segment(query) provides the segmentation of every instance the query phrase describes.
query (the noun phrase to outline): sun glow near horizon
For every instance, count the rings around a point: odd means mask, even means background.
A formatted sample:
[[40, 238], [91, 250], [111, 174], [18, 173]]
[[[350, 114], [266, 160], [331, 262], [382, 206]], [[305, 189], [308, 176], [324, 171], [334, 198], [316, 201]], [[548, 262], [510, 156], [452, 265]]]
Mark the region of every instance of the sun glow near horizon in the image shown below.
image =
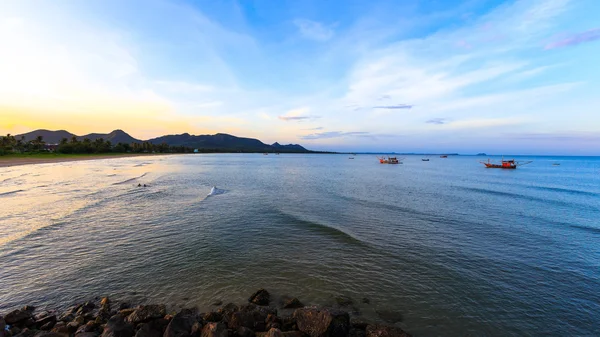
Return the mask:
[[64, 0], [51, 3], [28, 1], [0, 3], [0, 72], [0, 132], [16, 134], [38, 129], [64, 129], [77, 134], [122, 129], [137, 138], [145, 139], [174, 133], [209, 134], [220, 132], [258, 138], [265, 142], [300, 143], [309, 148], [327, 150], [370, 150], [480, 152], [499, 151], [580, 154], [598, 154], [600, 117], [594, 112], [600, 101], [592, 89], [599, 84], [600, 72], [592, 55], [600, 54], [600, 24], [592, 14], [600, 5], [594, 1], [544, 0], [484, 1], [477, 4], [457, 1], [437, 5], [376, 2], [352, 8], [339, 3], [340, 11], [333, 12], [318, 2], [270, 4], [270, 13], [259, 15], [262, 5], [155, 0], [148, 2], [89, 1], [79, 2]]

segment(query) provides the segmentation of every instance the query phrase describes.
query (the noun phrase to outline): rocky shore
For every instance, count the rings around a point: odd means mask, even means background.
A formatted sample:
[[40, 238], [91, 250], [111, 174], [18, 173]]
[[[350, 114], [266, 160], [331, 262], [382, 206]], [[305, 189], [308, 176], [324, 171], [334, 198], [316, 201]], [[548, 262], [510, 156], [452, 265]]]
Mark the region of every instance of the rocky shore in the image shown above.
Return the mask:
[[194, 308], [182, 309], [177, 312], [169, 312], [164, 304], [141, 305], [134, 307], [124, 302], [113, 302], [107, 297], [73, 306], [60, 313], [51, 311], [37, 312], [33, 306], [26, 306], [0, 316], [0, 337], [406, 337], [410, 335], [399, 328], [351, 319], [349, 313], [338, 308], [305, 307], [297, 298], [288, 298], [282, 305], [283, 309], [278, 315], [278, 311], [271, 303], [270, 294], [265, 289], [261, 289], [250, 296], [247, 303], [241, 305], [227, 304], [213, 311], [202, 313]]

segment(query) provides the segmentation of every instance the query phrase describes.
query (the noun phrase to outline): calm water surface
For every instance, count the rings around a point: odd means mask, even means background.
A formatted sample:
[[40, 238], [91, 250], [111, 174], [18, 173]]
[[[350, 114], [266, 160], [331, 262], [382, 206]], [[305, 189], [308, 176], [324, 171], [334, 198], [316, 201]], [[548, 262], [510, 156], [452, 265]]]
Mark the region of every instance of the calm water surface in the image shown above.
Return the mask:
[[[380, 165], [373, 155], [359, 155], [352, 161], [345, 155], [190, 155], [116, 159], [0, 168], [0, 312], [26, 304], [55, 308], [101, 294], [143, 302], [165, 302], [177, 306], [207, 307], [216, 300], [243, 302], [256, 288], [265, 287], [276, 295], [296, 295], [306, 304], [329, 305], [338, 294], [353, 297], [356, 309], [367, 319], [392, 322], [418, 336], [600, 335], [600, 158], [570, 157], [532, 157], [533, 163], [515, 170], [484, 169], [476, 157], [433, 158], [425, 163], [417, 156], [408, 156], [402, 165]], [[215, 184], [221, 193], [206, 197]], [[370, 304], [361, 303], [362, 297], [370, 298]], [[137, 188], [138, 182], [149, 186]]]

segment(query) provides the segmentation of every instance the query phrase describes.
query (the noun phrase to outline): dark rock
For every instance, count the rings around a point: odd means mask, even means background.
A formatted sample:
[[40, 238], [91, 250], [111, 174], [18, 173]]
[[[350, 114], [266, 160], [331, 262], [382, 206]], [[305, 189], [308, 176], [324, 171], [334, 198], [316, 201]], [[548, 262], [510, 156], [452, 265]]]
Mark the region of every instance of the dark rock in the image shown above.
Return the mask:
[[38, 337], [66, 337], [65, 335], [60, 333], [49, 331], [40, 331], [33, 336]]
[[193, 325], [191, 330], [190, 337], [200, 337], [200, 336], [202, 332], [202, 325], [201, 323], [196, 321]]
[[291, 316], [286, 316], [288, 317], [283, 317], [281, 320], [281, 330], [285, 332], [288, 331], [297, 330], [296, 322], [295, 318]]
[[160, 337], [161, 335], [161, 331], [157, 330], [152, 324], [148, 323], [142, 323], [144, 324], [140, 324], [140, 329], [136, 332], [135, 337]]
[[110, 301], [108, 297], [103, 297], [100, 303], [100, 310], [99, 310], [96, 318], [99, 318], [99, 321], [107, 321], [111, 316], [111, 308]]
[[17, 337], [33, 337], [36, 333], [35, 331], [25, 328], [26, 329], [22, 329], [18, 334], [12, 336]]
[[61, 322], [57, 322], [51, 330], [53, 332], [55, 332], [69, 335], [69, 331], [65, 322], [59, 321]]
[[366, 304], [370, 304], [370, 299], [365, 297], [361, 299], [362, 303]]
[[282, 331], [276, 328], [272, 328], [266, 333], [265, 337], [283, 337], [283, 335]]
[[131, 324], [127, 323], [121, 315], [115, 315], [109, 319], [103, 330], [102, 337], [132, 337], [134, 334], [134, 328]]
[[12, 326], [9, 330], [12, 336], [13, 336], [17, 335], [21, 333], [22, 329], [19, 328], [15, 326]]
[[267, 290], [261, 288], [249, 297], [249, 302], [259, 305], [268, 305], [270, 300], [270, 295]]
[[98, 337], [100, 335], [99, 333], [94, 331], [95, 332], [89, 332], [78, 333], [73, 337]]
[[93, 302], [89, 301], [87, 302], [86, 302], [77, 310], [76, 315], [83, 315], [92, 312], [96, 307], [96, 306]]
[[75, 334], [80, 334], [84, 333], [97, 331], [99, 328], [99, 324], [93, 321], [89, 321], [84, 325], [80, 326], [77, 330]]
[[43, 330], [49, 330], [56, 324], [57, 320], [57, 319], [56, 315], [51, 315], [47, 313], [45, 314], [36, 316], [35, 325], [38, 329]]
[[203, 315], [203, 317], [204, 321], [211, 322], [218, 322], [222, 320], [223, 319], [223, 315], [221, 313], [217, 312], [209, 312]]
[[212, 303], [213, 306], [218, 306], [222, 305], [223, 302], [220, 300], [217, 301]]
[[298, 331], [289, 331], [287, 332], [283, 332], [283, 337], [304, 337], [304, 334], [302, 332]]
[[390, 326], [374, 325], [369, 325], [366, 329], [366, 337], [410, 337], [412, 336], [399, 328]]
[[294, 309], [304, 307], [304, 305], [297, 299], [299, 298], [294, 297], [284, 302], [283, 308], [287, 308], [285, 309], [292, 308]]
[[299, 330], [313, 337], [345, 337], [348, 335], [350, 328], [349, 316], [347, 312], [334, 309], [324, 309], [320, 310], [315, 308], [302, 308], [297, 310], [293, 313]]
[[23, 323], [25, 320], [33, 318], [32, 317], [32, 313], [34, 309], [34, 308], [30, 306], [23, 307], [25, 308], [15, 310], [7, 314], [4, 318], [6, 324], [11, 325], [19, 323]]
[[267, 318], [265, 320], [266, 326], [266, 330], [268, 331], [273, 328], [277, 329], [281, 329], [281, 322], [279, 318], [274, 314], [268, 314]]
[[119, 314], [123, 316], [123, 317], [127, 317], [135, 311], [137, 309], [131, 308], [127, 308], [119, 311]]
[[366, 333], [365, 330], [353, 328], [351, 328], [349, 332], [349, 337], [366, 337]]
[[228, 324], [229, 328], [234, 330], [242, 326], [252, 329], [255, 331], [266, 331], [266, 320], [269, 314], [275, 314], [277, 312], [267, 307], [251, 305], [242, 306], [232, 313], [224, 314], [224, 319]]
[[127, 322], [134, 324], [134, 325], [140, 323], [148, 321], [153, 319], [165, 317], [166, 313], [166, 309], [165, 305], [146, 305], [140, 306], [132, 313], [127, 317]]
[[0, 316], [0, 332], [5, 331], [6, 325], [6, 321], [5, 323], [4, 317]]
[[118, 304], [118, 308], [119, 312], [121, 310], [128, 309], [132, 306], [128, 303], [126, 302], [122, 302]]
[[388, 323], [394, 324], [403, 321], [403, 317], [401, 313], [399, 312], [388, 310], [376, 310], [377, 315], [383, 320]]
[[168, 325], [164, 333], [164, 337], [188, 337], [191, 333], [192, 327], [197, 321], [197, 311], [194, 309], [183, 309], [178, 313], [174, 316]]
[[336, 296], [335, 299], [336, 302], [339, 306], [344, 307], [352, 306], [354, 303], [353, 299], [348, 296], [340, 295], [341, 296]]
[[201, 337], [228, 337], [228, 331], [226, 325], [222, 323], [218, 323], [210, 322], [212, 323], [207, 323], [202, 329]]
[[236, 336], [239, 337], [253, 337], [255, 336], [255, 332], [253, 330], [246, 327], [239, 327], [235, 332]]
[[59, 315], [58, 320], [64, 322], [69, 322], [71, 321], [75, 318], [75, 314], [74, 313], [70, 313], [64, 312], [60, 317]]

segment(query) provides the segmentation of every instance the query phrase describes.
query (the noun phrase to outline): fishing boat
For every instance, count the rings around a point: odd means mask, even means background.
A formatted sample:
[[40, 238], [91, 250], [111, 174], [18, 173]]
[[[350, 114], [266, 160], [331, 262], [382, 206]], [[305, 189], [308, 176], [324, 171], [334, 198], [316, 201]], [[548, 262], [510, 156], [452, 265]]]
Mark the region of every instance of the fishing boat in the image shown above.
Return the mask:
[[427, 158], [423, 158], [420, 160], [425, 161], [429, 161], [431, 160]]
[[[386, 157], [378, 157], [379, 160], [381, 164], [399, 164], [401, 163], [398, 159], [397, 157], [389, 157], [389, 155], [386, 159]], [[403, 158], [399, 159], [402, 160]]]
[[354, 157], [350, 157], [347, 159], [354, 159]]
[[554, 163], [551, 165], [556, 166], [560, 166], [560, 163]]
[[263, 153], [263, 155], [268, 155], [268, 153]]
[[481, 161], [482, 165], [483, 164], [488, 168], [492, 168], [511, 169], [515, 169], [519, 166], [525, 165], [530, 163], [533, 161], [519, 162], [515, 161], [514, 159], [508, 160], [504, 160], [504, 158], [503, 157], [500, 163], [496, 163], [492, 162], [489, 158], [487, 162]]
[[446, 155], [441, 155], [440, 158], [448, 158], [448, 156]]

